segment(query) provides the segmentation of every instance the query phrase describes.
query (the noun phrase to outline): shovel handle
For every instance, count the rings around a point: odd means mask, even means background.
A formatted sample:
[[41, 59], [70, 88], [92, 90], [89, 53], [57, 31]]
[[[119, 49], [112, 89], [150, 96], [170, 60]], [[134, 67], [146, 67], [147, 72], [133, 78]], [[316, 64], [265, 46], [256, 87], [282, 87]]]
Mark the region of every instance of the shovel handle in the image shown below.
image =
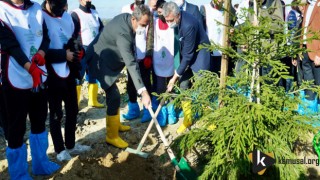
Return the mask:
[[[147, 138], [147, 137], [151, 130], [154, 123], [153, 119], [151, 119], [151, 121], [148, 126], [138, 146], [136, 150], [137, 151], [141, 151], [142, 148]], [[162, 99], [154, 115], [155, 115], [155, 118], [159, 113], [160, 112], [162, 105], [163, 107], [164, 101], [163, 99]], [[152, 110], [152, 107], [151, 108]]]
[[[162, 130], [154, 113], [151, 107], [149, 106], [148, 110], [151, 115], [152, 118], [152, 122], [153, 120], [155, 124], [162, 141], [163, 141], [164, 145], [167, 150], [168, 153], [171, 160], [175, 159], [175, 155], [173, 153], [172, 149], [171, 149], [167, 140]], [[158, 113], [159, 107], [162, 105], [158, 105], [160, 106], [158, 107], [157, 111]]]

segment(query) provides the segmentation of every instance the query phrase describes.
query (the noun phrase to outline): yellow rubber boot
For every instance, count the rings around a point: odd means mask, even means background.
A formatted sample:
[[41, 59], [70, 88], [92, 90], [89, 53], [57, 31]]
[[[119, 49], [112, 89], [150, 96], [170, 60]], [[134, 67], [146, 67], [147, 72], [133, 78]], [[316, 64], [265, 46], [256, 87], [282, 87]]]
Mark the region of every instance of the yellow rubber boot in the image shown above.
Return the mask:
[[106, 142], [116, 147], [120, 148], [124, 148], [128, 147], [128, 143], [124, 141], [124, 140], [119, 137], [119, 132], [120, 122], [120, 115], [118, 114], [113, 116], [108, 116], [107, 114], [106, 121], [106, 127], [107, 131], [106, 136]]
[[98, 84], [94, 83], [95, 84], [89, 84], [88, 91], [89, 98], [88, 102], [88, 106], [100, 108], [104, 107], [104, 105], [99, 103], [97, 100], [98, 88]]
[[81, 98], [80, 100], [81, 96], [80, 98], [81, 92], [81, 85], [77, 85], [76, 88], [77, 93], [77, 97], [78, 107], [80, 104], [80, 102]]
[[192, 125], [192, 116], [191, 105], [191, 101], [186, 101], [182, 102], [182, 109], [184, 113], [184, 118], [183, 122], [179, 128], [178, 127], [177, 133], [179, 134], [183, 133], [186, 129]]
[[[128, 131], [132, 128], [130, 126], [124, 125], [121, 123], [120, 122], [119, 131], [122, 132]], [[120, 116], [120, 109], [118, 109], [118, 113]]]

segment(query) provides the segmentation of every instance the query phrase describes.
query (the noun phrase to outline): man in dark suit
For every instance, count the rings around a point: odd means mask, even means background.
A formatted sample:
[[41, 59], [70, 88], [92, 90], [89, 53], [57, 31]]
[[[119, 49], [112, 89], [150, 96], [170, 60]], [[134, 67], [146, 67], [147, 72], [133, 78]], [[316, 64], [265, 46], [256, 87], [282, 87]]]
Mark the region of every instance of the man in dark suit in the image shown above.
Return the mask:
[[[209, 44], [210, 43], [207, 35], [203, 27], [197, 19], [190, 14], [185, 12], [181, 11], [177, 4], [173, 2], [167, 2], [163, 7], [163, 16], [165, 17], [166, 21], [171, 28], [178, 28], [179, 43], [180, 49], [180, 56], [181, 58], [179, 66], [176, 66], [176, 70], [173, 77], [170, 80], [168, 84], [168, 91], [171, 91], [175, 82], [179, 79], [181, 89], [187, 89], [191, 87], [190, 79], [193, 75], [193, 72], [197, 72], [200, 70], [209, 70], [210, 64], [210, 52], [204, 49], [197, 51], [199, 45], [204, 43]], [[178, 130], [178, 134], [182, 132], [191, 125], [191, 102], [183, 102], [182, 107], [184, 114], [184, 121], [182, 125]], [[175, 66], [177, 63], [175, 61]]]
[[130, 127], [121, 125], [119, 112], [120, 102], [120, 94], [116, 85], [116, 81], [124, 67], [126, 66], [132, 78], [134, 84], [139, 93], [142, 97], [142, 102], [145, 107], [148, 108], [150, 104], [150, 98], [141, 78], [139, 67], [135, 59], [134, 52], [134, 44], [135, 34], [143, 32], [148, 24], [149, 23], [150, 11], [148, 7], [144, 5], [141, 5], [136, 7], [132, 14], [125, 13], [117, 16], [108, 23], [103, 30], [88, 47], [87, 54], [89, 63], [89, 69], [101, 84], [101, 87], [106, 91], [107, 113], [107, 134], [106, 139], [107, 143], [111, 144], [119, 148], [125, 148], [129, 145], [118, 136], [118, 131], [126, 131], [130, 129]]
[[200, 24], [204, 26], [202, 19], [202, 16], [197, 5], [196, 5], [189, 3], [185, 0], [175, 0], [174, 2], [178, 5], [181, 11], [184, 11], [194, 16], [200, 23]]

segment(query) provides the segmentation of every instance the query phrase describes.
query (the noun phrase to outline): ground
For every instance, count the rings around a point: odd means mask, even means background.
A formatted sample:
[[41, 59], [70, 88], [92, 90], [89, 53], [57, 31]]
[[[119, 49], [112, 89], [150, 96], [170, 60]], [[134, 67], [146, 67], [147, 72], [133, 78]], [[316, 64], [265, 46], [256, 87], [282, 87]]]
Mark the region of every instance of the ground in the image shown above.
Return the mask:
[[[87, 85], [85, 82], [82, 88], [82, 97], [76, 133], [76, 142], [82, 144], [89, 145], [92, 147], [92, 151], [74, 157], [68, 162], [61, 163], [57, 162], [52, 143], [51, 137], [49, 132], [49, 147], [47, 152], [51, 160], [61, 165], [61, 169], [56, 173], [50, 176], [33, 176], [31, 172], [31, 163], [30, 148], [28, 147], [28, 154], [29, 172], [34, 179], [63, 179], [67, 180], [74, 179], [110, 179], [114, 180], [121, 179], [174, 179], [175, 173], [167, 155], [164, 147], [154, 126], [146, 141], [142, 151], [150, 153], [150, 156], [146, 159], [134, 154], [130, 154], [123, 149], [116, 148], [106, 143], [105, 140], [106, 129], [105, 127], [106, 123], [105, 119], [106, 113], [106, 108], [95, 108], [87, 107]], [[136, 119], [131, 121], [123, 121], [124, 124], [131, 126], [131, 131], [120, 133], [120, 136], [129, 143], [129, 147], [133, 148], [137, 147], [149, 123], [140, 123], [140, 119]], [[0, 179], [9, 179], [7, 166], [8, 166], [5, 154], [5, 140], [0, 136]], [[168, 126], [162, 129], [170, 143], [177, 135], [175, 131], [181, 122], [181, 120], [177, 124]], [[124, 98], [121, 104], [121, 113], [127, 113], [126, 101], [125, 84], [124, 78], [120, 78], [118, 83], [119, 89]], [[102, 89], [99, 89], [99, 102], [105, 103], [105, 95]], [[27, 146], [29, 144], [28, 135], [30, 130], [28, 125], [28, 129], [25, 138]], [[47, 128], [49, 128], [49, 122], [47, 119]], [[143, 107], [139, 101], [141, 109]]]
[[[85, 82], [82, 89], [82, 97], [76, 133], [76, 141], [81, 144], [90, 145], [92, 149], [91, 151], [74, 157], [69, 162], [59, 163], [56, 159], [50, 134], [49, 135], [49, 148], [47, 152], [51, 160], [61, 165], [61, 170], [50, 176], [34, 176], [31, 172], [31, 163], [30, 148], [28, 148], [28, 154], [29, 172], [34, 179], [48, 179], [65, 180], [76, 179], [91, 180], [110, 179], [114, 180], [127, 179], [133, 180], [152, 179], [175, 179], [175, 172], [155, 127], [154, 126], [146, 141], [142, 151], [150, 154], [147, 159], [141, 157], [134, 154], [130, 154], [123, 149], [116, 148], [110, 145], [105, 142], [105, 135], [106, 131], [105, 124], [106, 108], [95, 108], [87, 107], [87, 85]], [[124, 124], [131, 126], [131, 131], [120, 133], [120, 136], [129, 143], [129, 147], [136, 149], [149, 123], [140, 123], [140, 119], [136, 119], [131, 121], [123, 121]], [[5, 149], [6, 145], [4, 139], [0, 135], [0, 180], [5, 179], [9, 179], [7, 161], [5, 155]], [[310, 159], [317, 159], [312, 147], [312, 134], [310, 134], [310, 141], [304, 144], [297, 144], [299, 157], [303, 158], [305, 156]], [[127, 103], [125, 80], [125, 75], [117, 82], [121, 95], [122, 93], [121, 113], [127, 113], [126, 101]], [[183, 120], [181, 119], [176, 125], [169, 125], [163, 128], [165, 136], [170, 142], [178, 136], [175, 132]], [[319, 179], [319, 166], [314, 165], [306, 165], [308, 172], [306, 175], [307, 179]], [[186, 158], [192, 166], [195, 166], [195, 155], [189, 154]], [[99, 102], [105, 103], [105, 95], [102, 89], [99, 89]], [[28, 137], [29, 125], [25, 137], [25, 141], [27, 145], [29, 144]], [[49, 127], [48, 120], [47, 121], [47, 128]], [[141, 102], [140, 107], [142, 108]]]

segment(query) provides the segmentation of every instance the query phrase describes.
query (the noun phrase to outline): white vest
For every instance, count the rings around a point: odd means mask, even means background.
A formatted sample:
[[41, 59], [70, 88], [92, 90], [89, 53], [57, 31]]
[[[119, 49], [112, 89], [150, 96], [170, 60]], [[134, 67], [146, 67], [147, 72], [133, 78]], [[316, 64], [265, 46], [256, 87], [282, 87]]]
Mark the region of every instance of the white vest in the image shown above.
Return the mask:
[[[63, 49], [64, 44], [67, 44], [68, 40], [71, 38], [74, 31], [74, 25], [70, 14], [66, 13], [67, 12], [63, 13], [62, 17], [53, 17], [46, 12], [43, 11], [45, 21], [47, 25], [48, 29], [48, 33], [51, 40], [49, 47], [49, 49]], [[63, 62], [59, 63], [52, 63], [52, 66], [55, 72], [58, 76], [62, 78], [66, 78], [68, 77], [70, 72], [67, 62]]]
[[[135, 38], [135, 42], [136, 58], [138, 60], [144, 59], [146, 55], [146, 49], [147, 33], [147, 29], [149, 28], [146, 28], [146, 31], [144, 33], [140, 34], [136, 34]], [[128, 4], [123, 7], [121, 12], [123, 13], [127, 13], [131, 14], [134, 12], [131, 9], [131, 4]]]
[[156, 19], [154, 25], [154, 44], [153, 61], [153, 65], [155, 73], [158, 76], [165, 77], [169, 77], [173, 76], [174, 72], [174, 30], [173, 28], [169, 28], [166, 30], [161, 30], [159, 27], [159, 19]]
[[99, 18], [97, 11], [91, 9], [91, 13], [87, 13], [78, 8], [73, 11], [74, 12], [77, 14], [80, 22], [80, 30], [82, 43], [84, 46], [88, 46], [94, 39], [98, 34], [100, 25]]
[[[223, 43], [224, 21], [223, 11], [218, 10], [214, 8], [209, 4], [205, 5], [204, 4], [206, 15], [206, 21], [207, 33], [210, 41], [212, 41], [216, 44], [220, 45], [220, 47]], [[222, 55], [221, 51], [216, 51], [212, 52], [213, 56], [220, 56]], [[217, 23], [219, 22], [223, 24], [221, 24]]]
[[[41, 7], [38, 3], [34, 3], [31, 7], [26, 10], [22, 10], [12, 6], [0, 0], [0, 18], [6, 26], [7, 26], [11, 29], [19, 43], [22, 50], [31, 62], [33, 55], [36, 54], [42, 42], [43, 36], [43, 32], [42, 28], [43, 22], [43, 17]], [[33, 81], [32, 77], [27, 70], [23, 67], [11, 56], [9, 56], [8, 65], [8, 79], [12, 86], [19, 89], [30, 89], [33, 85]], [[38, 66], [45, 72], [46, 72], [45, 66]], [[46, 81], [46, 77], [42, 75], [42, 82]]]
[[131, 8], [131, 4], [129, 4], [124, 6], [123, 5], [121, 12], [122, 13], [127, 13], [132, 14], [133, 12]]

